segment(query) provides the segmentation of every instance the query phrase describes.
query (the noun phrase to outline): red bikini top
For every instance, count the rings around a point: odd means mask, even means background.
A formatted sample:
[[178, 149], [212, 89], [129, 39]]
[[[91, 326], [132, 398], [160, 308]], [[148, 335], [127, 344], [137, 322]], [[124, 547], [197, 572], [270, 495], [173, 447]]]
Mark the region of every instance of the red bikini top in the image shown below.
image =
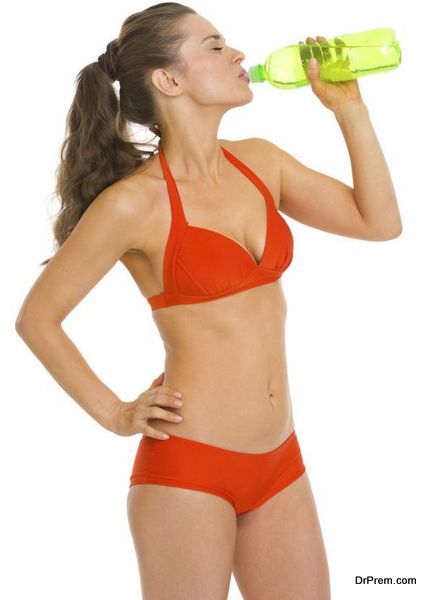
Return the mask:
[[280, 278], [291, 262], [293, 255], [293, 238], [290, 228], [278, 211], [269, 190], [260, 178], [243, 163], [226, 149], [221, 147], [226, 158], [247, 176], [263, 195], [266, 201], [267, 227], [264, 251], [258, 264], [245, 247], [230, 237], [209, 229], [190, 225], [186, 220], [178, 190], [159, 142], [159, 156], [169, 195], [171, 207], [171, 224], [163, 261], [163, 273], [164, 291], [146, 298], [153, 310], [179, 304], [201, 303], [237, 293], [247, 289], [272, 282]]

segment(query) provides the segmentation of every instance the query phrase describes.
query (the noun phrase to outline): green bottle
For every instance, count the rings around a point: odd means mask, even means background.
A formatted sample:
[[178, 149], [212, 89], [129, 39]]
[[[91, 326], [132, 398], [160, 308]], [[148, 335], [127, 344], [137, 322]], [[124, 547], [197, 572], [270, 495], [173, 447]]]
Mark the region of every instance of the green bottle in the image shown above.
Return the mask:
[[309, 58], [317, 58], [320, 68], [320, 77], [323, 81], [332, 82], [352, 80], [362, 76], [388, 71], [397, 68], [401, 62], [401, 50], [393, 30], [388, 28], [379, 28], [363, 32], [348, 34], [309, 44], [302, 43], [283, 47], [276, 50], [268, 56], [264, 65], [258, 64], [248, 69], [248, 77], [252, 83], [267, 81], [274, 87], [282, 89], [291, 89], [301, 87], [310, 84], [307, 74]]

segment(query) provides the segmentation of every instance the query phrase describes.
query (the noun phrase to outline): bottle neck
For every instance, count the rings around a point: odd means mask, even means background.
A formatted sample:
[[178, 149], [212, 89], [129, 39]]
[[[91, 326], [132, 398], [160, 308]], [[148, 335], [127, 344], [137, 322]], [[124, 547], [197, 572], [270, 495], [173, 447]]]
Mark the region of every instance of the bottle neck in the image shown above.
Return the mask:
[[263, 64], [259, 64], [249, 68], [248, 73], [251, 82], [262, 82], [266, 80], [266, 71]]

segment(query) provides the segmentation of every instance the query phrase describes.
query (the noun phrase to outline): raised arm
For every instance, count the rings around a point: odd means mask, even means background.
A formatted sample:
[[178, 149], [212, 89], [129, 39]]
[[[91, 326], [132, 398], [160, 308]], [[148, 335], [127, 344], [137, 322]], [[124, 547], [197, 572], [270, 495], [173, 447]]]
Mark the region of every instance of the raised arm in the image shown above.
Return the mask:
[[361, 110], [354, 118], [342, 116], [338, 118], [346, 139], [351, 159], [354, 183], [352, 187], [337, 179], [308, 167], [281, 148], [263, 138], [253, 138], [260, 152], [269, 156], [269, 163], [278, 169], [280, 177], [280, 199], [279, 210], [291, 218], [310, 226], [333, 234], [371, 241], [385, 241], [400, 236], [402, 226], [396, 199], [387, 165], [367, 113]]
[[105, 428], [112, 431], [112, 411], [121, 400], [94, 373], [70, 338], [65, 333], [61, 324], [65, 318], [128, 249], [136, 248], [145, 235], [144, 228], [146, 219], [140, 204], [133, 194], [121, 187], [111, 186], [98, 195], [82, 216], [72, 232], [53, 257], [30, 289], [19, 311], [15, 326], [19, 335], [63, 389], [90, 415]]

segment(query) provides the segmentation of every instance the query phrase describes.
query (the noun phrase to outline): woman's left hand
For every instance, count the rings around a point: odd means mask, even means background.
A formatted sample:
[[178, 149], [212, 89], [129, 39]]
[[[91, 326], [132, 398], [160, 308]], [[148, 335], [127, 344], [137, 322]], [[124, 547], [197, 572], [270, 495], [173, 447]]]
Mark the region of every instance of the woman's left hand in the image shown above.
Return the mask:
[[[350, 107], [364, 104], [360, 91], [357, 79], [345, 81], [328, 83], [320, 79], [320, 64], [317, 60], [315, 68], [310, 62], [308, 65], [307, 75], [311, 85], [313, 92], [319, 99], [325, 107], [336, 113]], [[322, 43], [326, 38], [322, 36], [317, 36], [316, 39], [310, 36], [306, 38], [306, 44]]]

